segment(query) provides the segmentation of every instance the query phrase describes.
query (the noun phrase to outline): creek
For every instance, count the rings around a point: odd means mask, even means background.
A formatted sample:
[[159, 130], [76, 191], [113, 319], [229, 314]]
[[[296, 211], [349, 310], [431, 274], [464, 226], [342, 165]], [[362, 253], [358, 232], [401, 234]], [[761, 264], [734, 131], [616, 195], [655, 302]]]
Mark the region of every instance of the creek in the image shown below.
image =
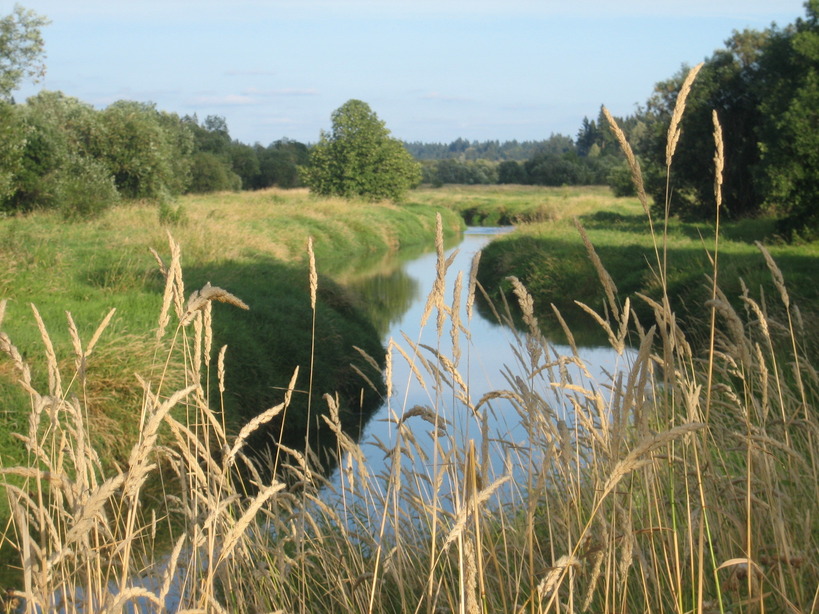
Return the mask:
[[[362, 427], [359, 442], [371, 474], [386, 476], [390, 470], [386, 452], [395, 445], [397, 426], [408, 414], [412, 416], [411, 435], [417, 454], [412, 455], [418, 466], [413, 470], [429, 475], [440, 439], [432, 436], [438, 425], [415, 416], [425, 412], [414, 408], [435, 409], [446, 422], [448, 441], [455, 446], [463, 446], [468, 440], [503, 442], [489, 457], [495, 473], [502, 471], [503, 454], [496, 451], [529, 444], [526, 421], [507, 399], [500, 398], [488, 403], [484, 425], [458, 395], [459, 385], [436, 387], [434, 371], [424, 370], [423, 361], [413, 357], [413, 347], [428, 346], [453, 361], [452, 320], [447, 317], [440, 335], [437, 330], [435, 309], [431, 313], [425, 326], [420, 325], [436, 279], [437, 254], [433, 250], [373, 275], [350, 280], [346, 283], [373, 311], [385, 348], [393, 341], [409, 355], [409, 360], [396, 350], [392, 350], [392, 393], [390, 398]], [[454, 258], [446, 273], [445, 305], [452, 306], [456, 278], [461, 275], [463, 280], [459, 310], [465, 330], [459, 333], [460, 359], [457, 369], [473, 405], [490, 391], [509, 390], [514, 378], [525, 373], [526, 343], [524, 334], [498, 322], [485, 302], [468, 317], [465, 306], [468, 283], [473, 257], [494, 238], [511, 231], [511, 227], [489, 228], [474, 227], [466, 230], [459, 243], [445, 251], [445, 258]], [[576, 348], [585, 370], [575, 365], [564, 365], [572, 381], [602, 391], [613, 374], [627, 370], [631, 351], [619, 355], [609, 346]], [[545, 380], [543, 397], [566, 424], [573, 425], [571, 405], [564, 394]], [[558, 344], [550, 346], [555, 356], [572, 356], [572, 348]], [[436, 366], [442, 366], [430, 350], [421, 348], [418, 353]], [[337, 488], [344, 472], [336, 469], [331, 482]], [[444, 373], [443, 379], [452, 381], [452, 376]]]

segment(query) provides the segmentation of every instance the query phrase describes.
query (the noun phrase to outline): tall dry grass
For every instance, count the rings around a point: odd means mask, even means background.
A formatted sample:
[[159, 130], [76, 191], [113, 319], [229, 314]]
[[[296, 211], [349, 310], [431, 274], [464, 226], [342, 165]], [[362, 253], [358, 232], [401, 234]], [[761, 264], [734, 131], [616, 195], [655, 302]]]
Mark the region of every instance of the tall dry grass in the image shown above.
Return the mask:
[[[125, 466], [106, 474], [91, 444], [83, 391], [95, 344], [104, 343], [104, 323], [87, 344], [75, 336], [76, 371], [61, 374], [46, 330], [41, 326], [50, 382], [45, 392], [31, 386], [30, 367], [2, 333], [0, 347], [9, 357], [32, 404], [29, 432], [20, 437], [31, 453], [29, 466], [3, 469], [14, 521], [4, 537], [19, 551], [22, 581], [13, 594], [27, 611], [121, 611], [125, 605], [142, 611], [421, 612], [819, 612], [818, 521], [814, 503], [819, 499], [819, 423], [816, 412], [819, 376], [803, 352], [802, 318], [774, 261], [759, 247], [780, 292], [775, 304], [746, 290], [741, 313], [734, 310], [719, 288], [718, 243], [713, 254], [712, 300], [701, 309], [713, 322], [710, 347], [702, 355], [692, 348], [665, 298], [621, 297], [590, 242], [585, 242], [608, 296], [603, 313], [586, 306], [622, 360], [602, 382], [593, 377], [566, 329], [572, 351], [561, 356], [541, 333], [527, 289], [516, 283], [516, 293], [528, 330], [516, 334], [516, 363], [505, 366], [506, 387], [475, 398], [466, 368], [470, 360], [469, 322], [460, 320], [460, 303], [481, 291], [473, 275], [450, 286], [439, 223], [437, 281], [422, 319], [437, 330], [437, 346], [407, 338], [390, 341], [387, 353], [388, 383], [397, 361], [407, 361], [412, 379], [428, 393], [428, 405], [409, 407], [388, 388], [387, 400], [394, 438], [378, 443], [386, 461], [382, 470], [369, 466], [363, 448], [342, 431], [337, 398], [326, 396], [310, 405], [337, 435], [338, 476], [324, 478], [310, 450], [281, 449], [268, 461], [278, 465], [277, 477], [264, 483], [243, 445], [252, 430], [288, 409], [292, 381], [278, 405], [265, 411], [234, 436], [226, 432], [217, 410], [224, 387], [208, 389], [209, 369], [221, 375], [231, 350], [211, 348], [212, 297], [243, 305], [226, 291], [205, 288], [186, 299], [177, 245], [172, 241], [157, 339], [170, 336], [170, 349], [156, 364], [184, 364], [185, 384], [170, 388], [164, 367], [140, 381], [144, 404], [133, 412], [142, 433]], [[492, 415], [514, 411], [526, 431], [522, 438], [490, 430]], [[655, 314], [651, 322], [636, 322], [632, 301], [647, 301]], [[148, 502], [143, 495], [147, 482], [159, 479], [163, 500]], [[662, 234], [656, 238], [657, 275], [662, 275], [665, 259]], [[640, 182], [639, 162], [631, 155], [633, 177]], [[497, 318], [511, 318], [502, 305]]]

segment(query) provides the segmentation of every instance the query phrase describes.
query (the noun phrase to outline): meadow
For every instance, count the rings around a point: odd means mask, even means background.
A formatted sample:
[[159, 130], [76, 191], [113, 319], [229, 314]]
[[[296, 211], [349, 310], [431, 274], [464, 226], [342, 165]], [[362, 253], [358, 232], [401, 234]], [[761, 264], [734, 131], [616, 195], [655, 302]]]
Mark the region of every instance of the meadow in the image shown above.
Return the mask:
[[[3, 294], [13, 299], [0, 307], [4, 376], [26, 413], [3, 418], [22, 436], [3, 442], [3, 468], [11, 513], [2, 538], [21, 568], [13, 596], [29, 609], [117, 612], [130, 605], [143, 611], [372, 612], [807, 612], [819, 609], [819, 520], [814, 510], [819, 491], [816, 401], [819, 381], [811, 356], [815, 290], [805, 281], [816, 246], [754, 245], [749, 240], [771, 238], [763, 223], [715, 228], [648, 220], [640, 199], [614, 199], [603, 189], [508, 188], [419, 190], [397, 208], [317, 200], [302, 193], [268, 192], [180, 201], [188, 224], [162, 228], [149, 206], [123, 208], [94, 223], [72, 225], [50, 216], [2, 220]], [[336, 260], [351, 259], [356, 245], [374, 253], [421, 241], [434, 236], [440, 282], [429, 298], [423, 320], [443, 339], [460, 339], [464, 356], [397, 339], [382, 356], [357, 341], [360, 369], [386, 373], [384, 387], [363, 388], [390, 403], [396, 438], [382, 445], [388, 469], [375, 475], [343, 426], [344, 400], [316, 383], [320, 355], [345, 351], [335, 330], [321, 332], [322, 321], [359, 321], [356, 334], [372, 336], [332, 277]], [[280, 337], [260, 354], [298, 356], [254, 417], [230, 424], [223, 411], [248, 380], [228, 378], [235, 344], [219, 320], [253, 302], [243, 292], [268, 283], [257, 261], [275, 268], [286, 285], [259, 298], [290, 297], [307, 336], [289, 345]], [[517, 274], [491, 308], [516, 331], [518, 362], [508, 366], [507, 387], [474, 399], [459, 367], [468, 357], [468, 322], [460, 322], [454, 304], [475, 301], [503, 273]], [[336, 435], [340, 480], [329, 483], [313, 450], [274, 446], [262, 467], [247, 446], [259, 431], [289, 421], [307, 396], [308, 410]], [[461, 215], [472, 222], [523, 224], [519, 232], [485, 251], [480, 272], [452, 288], [443, 284], [445, 234], [459, 228]], [[547, 316], [573, 346], [569, 309], [579, 309], [622, 357], [620, 368], [601, 381], [589, 375], [575, 350], [561, 356], [543, 332]], [[391, 370], [395, 361], [408, 361], [432, 402], [409, 408], [392, 395]], [[515, 411], [527, 427], [524, 441], [482, 429], [492, 412]], [[130, 416], [131, 437], [99, 438], [114, 406]], [[412, 434], [418, 420], [436, 425], [432, 457]], [[454, 413], [464, 405], [480, 436], [465, 436]], [[688, 322], [682, 326], [675, 301], [683, 297]], [[6, 452], [14, 444], [25, 451], [10, 462]], [[38, 305], [42, 325], [31, 316], [28, 301]], [[271, 324], [290, 336], [295, 324]], [[507, 459], [495, 473], [490, 456]], [[145, 253], [156, 248], [161, 264]]]

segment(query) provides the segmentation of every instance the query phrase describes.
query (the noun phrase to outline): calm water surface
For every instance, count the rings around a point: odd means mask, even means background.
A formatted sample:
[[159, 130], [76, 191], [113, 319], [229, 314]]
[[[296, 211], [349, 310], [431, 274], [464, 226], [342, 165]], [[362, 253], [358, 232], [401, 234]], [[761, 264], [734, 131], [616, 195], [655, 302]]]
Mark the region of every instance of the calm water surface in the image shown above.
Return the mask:
[[[469, 332], [469, 338], [460, 333], [461, 357], [457, 369], [469, 390], [468, 395], [474, 405], [487, 392], [510, 388], [509, 378], [525, 373], [514, 350], [521, 347], [513, 330], [486, 317], [477, 309], [473, 309], [472, 316], [467, 322], [465, 307], [469, 273], [474, 256], [495, 237], [513, 230], [509, 228], [469, 228], [459, 244], [445, 253], [447, 257], [458, 251], [447, 273], [445, 303], [452, 306], [455, 281], [459, 273], [464, 277], [461, 297], [461, 318]], [[360, 441], [371, 471], [376, 474], [387, 471], [384, 448], [389, 448], [395, 443], [396, 421], [417, 405], [436, 409], [449, 422], [448, 433], [457, 446], [472, 440], [481, 441], [481, 427], [473, 412], [455, 397], [450, 387], [436, 393], [433, 376], [418, 365], [426, 383], [426, 388], [417, 381], [404, 357], [393, 350], [392, 398], [366, 423]], [[434, 348], [448, 358], [452, 359], [451, 320], [447, 316], [442, 336], [438, 336], [434, 309], [424, 329], [420, 326], [427, 300], [436, 278], [436, 253], [424, 254], [404, 264], [397, 270], [353, 283], [369, 303], [378, 306], [389, 300], [384, 295], [393, 284], [401, 287], [403, 310], [398, 314], [381, 310], [382, 331], [385, 348], [393, 340], [412, 357], [412, 348], [406, 339]], [[619, 356], [609, 347], [579, 347], [579, 353], [589, 372], [590, 379], [576, 370], [572, 374], [573, 381], [597, 389], [611, 380], [609, 375], [626, 369], [629, 353]], [[526, 429], [517, 411], [508, 401], [497, 399], [490, 404], [487, 419], [490, 438], [524, 446], [528, 440]], [[428, 473], [433, 456], [433, 426], [418, 416], [407, 421], [414, 437], [426, 451], [427, 459], [417, 458], [418, 470]], [[567, 423], [573, 422], [568, 403], [547, 384], [541, 387], [545, 399]], [[502, 454], [495, 453], [492, 460], [496, 470], [501, 472]], [[570, 347], [553, 346], [556, 353], [570, 355]], [[424, 358], [433, 359], [431, 352], [420, 350]], [[337, 485], [340, 478], [337, 470], [334, 480]]]

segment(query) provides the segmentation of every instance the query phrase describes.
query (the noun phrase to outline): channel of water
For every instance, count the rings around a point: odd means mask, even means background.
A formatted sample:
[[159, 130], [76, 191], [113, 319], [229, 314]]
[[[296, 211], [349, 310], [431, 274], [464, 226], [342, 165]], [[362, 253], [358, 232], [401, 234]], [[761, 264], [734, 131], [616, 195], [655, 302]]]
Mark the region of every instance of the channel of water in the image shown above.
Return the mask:
[[[352, 283], [366, 303], [380, 304], [388, 299], [381, 294], [399, 279], [405, 295], [402, 300], [406, 305], [399, 317], [394, 314], [382, 323], [382, 340], [386, 348], [393, 342], [402, 347], [426, 382], [422, 385], [410, 364], [400, 352], [392, 350], [392, 396], [364, 425], [359, 442], [371, 474], [386, 476], [390, 469], [385, 451], [395, 446], [398, 423], [417, 407], [433, 408], [446, 420], [450, 444], [463, 446], [470, 440], [503, 442], [490, 456], [491, 467], [484, 470], [497, 474], [503, 471], [503, 450], [529, 444], [525, 421], [509, 401], [499, 397], [487, 405], [486, 425], [449, 389], [436, 389], [433, 376], [426, 372], [419, 360], [413, 358], [412, 345], [426, 345], [452, 360], [451, 318], [447, 317], [442, 335], [438, 335], [434, 310], [425, 326], [420, 327], [427, 301], [436, 279], [436, 254], [433, 250], [402, 264], [399, 269]], [[460, 317], [469, 334], [460, 333], [461, 356], [457, 369], [468, 389], [468, 397], [474, 404], [488, 392], [510, 389], [510, 379], [526, 372], [521, 362], [521, 348], [525, 346], [524, 334], [496, 321], [488, 309], [473, 309], [469, 319], [465, 307], [469, 274], [474, 256], [496, 237], [509, 232], [512, 228], [475, 228], [468, 228], [459, 244], [445, 251], [446, 259], [456, 253], [446, 275], [445, 303], [451, 307], [456, 277], [460, 274], [463, 280]], [[587, 372], [569, 365], [572, 381], [600, 391], [611, 380], [611, 375], [627, 370], [630, 351], [619, 356], [610, 346], [577, 348]], [[424, 451], [414, 459], [416, 473], [431, 475], [435, 445], [441, 446], [441, 439], [432, 436], [436, 425], [413, 416], [411, 429], [413, 438]], [[570, 405], [557, 389], [550, 389], [547, 382], [543, 395], [567, 424], [573, 423]], [[330, 483], [340, 492], [344, 469], [336, 469]], [[573, 353], [569, 346], [552, 345], [554, 354], [567, 356]], [[433, 353], [421, 348], [421, 355], [435, 363]]]
[[[495, 399], [488, 407], [485, 424], [447, 388], [436, 388], [432, 378], [415, 359], [415, 370], [428, 378], [422, 386], [408, 361], [397, 350], [392, 350], [392, 396], [365, 424], [358, 442], [365, 456], [365, 465], [371, 475], [387, 477], [390, 466], [383, 451], [395, 445], [398, 422], [418, 407], [435, 408], [446, 422], [448, 437], [434, 437], [434, 425], [414, 415], [411, 431], [421, 453], [404, 458], [404, 476], [430, 475], [438, 458], [447, 454], [447, 446], [463, 447], [468, 440], [501, 442], [494, 452], [529, 446], [527, 430], [519, 413], [505, 399]], [[499, 235], [510, 232], [511, 228], [469, 228], [459, 244], [445, 251], [446, 259], [454, 255], [446, 276], [445, 303], [452, 307], [455, 281], [459, 273], [463, 279], [463, 290], [459, 306], [461, 319], [469, 333], [460, 332], [461, 357], [457, 369], [468, 388], [468, 396], [474, 403], [488, 392], [510, 388], [509, 381], [526, 370], [520, 364], [523, 335], [483, 314], [486, 310], [474, 309], [469, 319], [465, 309], [469, 273], [474, 255]], [[430, 315], [426, 326], [420, 327], [429, 295], [436, 278], [437, 254], [431, 251], [392, 267], [380, 265], [378, 273], [369, 275], [350, 272], [346, 284], [370, 305], [386, 348], [394, 341], [412, 358], [412, 346], [425, 345], [452, 359], [451, 318], [447, 317], [442, 336], [437, 331], [435, 309]], [[614, 374], [627, 368], [629, 353], [621, 356], [609, 347], [583, 347], [578, 353], [588, 373], [575, 369], [571, 375], [572, 381], [595, 387], [595, 381], [608, 382]], [[330, 488], [325, 488], [323, 499], [329, 503], [336, 501], [342, 506], [349, 502], [350, 492], [343, 459], [330, 479]], [[489, 478], [505, 471], [503, 454], [491, 455], [489, 467], [481, 466], [481, 472]], [[555, 392], [551, 405], [559, 409], [557, 413], [568, 425], [572, 423], [571, 410], [559, 392]], [[444, 483], [428, 494], [446, 508], [450, 493]], [[155, 591], [159, 581], [156, 577], [135, 578], [134, 584]], [[172, 589], [164, 604], [172, 613], [178, 609], [178, 592]], [[571, 355], [570, 347], [557, 345], [552, 347], [555, 355]], [[129, 612], [139, 611], [144, 604], [138, 601], [125, 608]], [[427, 359], [434, 357], [428, 350], [420, 349]], [[81, 601], [81, 592], [78, 588], [77, 600]]]

